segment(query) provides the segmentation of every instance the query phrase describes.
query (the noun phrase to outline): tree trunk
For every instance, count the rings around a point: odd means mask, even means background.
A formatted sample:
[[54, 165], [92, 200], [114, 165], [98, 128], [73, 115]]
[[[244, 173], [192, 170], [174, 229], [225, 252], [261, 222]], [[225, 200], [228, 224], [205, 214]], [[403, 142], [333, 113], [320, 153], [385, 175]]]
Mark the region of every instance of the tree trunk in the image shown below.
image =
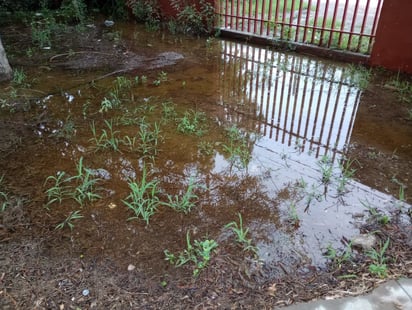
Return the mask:
[[12, 76], [12, 71], [7, 58], [6, 53], [3, 47], [2, 42], [0, 37], [0, 82], [8, 80], [10, 80]]

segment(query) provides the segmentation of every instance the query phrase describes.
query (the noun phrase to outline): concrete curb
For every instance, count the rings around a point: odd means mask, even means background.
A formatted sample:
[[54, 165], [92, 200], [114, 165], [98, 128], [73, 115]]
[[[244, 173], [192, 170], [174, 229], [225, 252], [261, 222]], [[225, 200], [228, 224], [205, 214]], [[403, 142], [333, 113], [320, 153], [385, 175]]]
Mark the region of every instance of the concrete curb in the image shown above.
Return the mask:
[[282, 309], [293, 310], [412, 310], [412, 279], [401, 279], [399, 280], [392, 280], [378, 287], [369, 294], [355, 297], [347, 297], [334, 300], [321, 300], [289, 306]]

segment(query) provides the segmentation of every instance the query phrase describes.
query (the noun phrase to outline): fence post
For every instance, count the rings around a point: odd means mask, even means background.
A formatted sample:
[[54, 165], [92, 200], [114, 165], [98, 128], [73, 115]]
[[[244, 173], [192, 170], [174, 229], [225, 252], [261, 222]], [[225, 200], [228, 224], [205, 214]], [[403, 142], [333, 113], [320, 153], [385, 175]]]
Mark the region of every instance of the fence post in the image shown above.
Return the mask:
[[376, 35], [375, 43], [373, 47], [370, 59], [370, 64], [373, 66], [381, 66], [390, 70], [401, 71], [412, 74], [412, 0], [384, 0], [383, 6], [380, 17]]

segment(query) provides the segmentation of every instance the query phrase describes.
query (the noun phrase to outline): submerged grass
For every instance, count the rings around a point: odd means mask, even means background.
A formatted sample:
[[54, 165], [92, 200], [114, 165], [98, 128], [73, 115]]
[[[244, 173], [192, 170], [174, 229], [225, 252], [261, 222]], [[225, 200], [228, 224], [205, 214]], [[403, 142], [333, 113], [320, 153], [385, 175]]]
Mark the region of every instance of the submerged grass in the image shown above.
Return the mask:
[[158, 184], [158, 181], [154, 180], [149, 181], [147, 178], [147, 174], [146, 167], [144, 167], [142, 172], [142, 176], [140, 182], [138, 182], [135, 180], [128, 183], [130, 189], [130, 193], [123, 202], [126, 206], [126, 207], [134, 212], [134, 216], [128, 218], [130, 220], [142, 218], [148, 226], [151, 216], [154, 215], [160, 203], [159, 196], [158, 198], [159, 192], [157, 188]]

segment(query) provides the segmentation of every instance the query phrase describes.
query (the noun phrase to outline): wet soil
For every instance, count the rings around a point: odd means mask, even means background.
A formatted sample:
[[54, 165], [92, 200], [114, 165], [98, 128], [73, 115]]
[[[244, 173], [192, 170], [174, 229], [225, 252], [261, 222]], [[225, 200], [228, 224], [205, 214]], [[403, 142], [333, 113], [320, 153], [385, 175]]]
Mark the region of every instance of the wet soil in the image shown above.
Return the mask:
[[[319, 298], [334, 298], [367, 292], [386, 279], [371, 273], [368, 268], [372, 261], [361, 249], [354, 249], [350, 261], [327, 259], [323, 256], [328, 244], [342, 252], [355, 234], [374, 233], [382, 244], [389, 239], [390, 245], [386, 253], [389, 278], [412, 277], [410, 198], [412, 162], [412, 123], [408, 116], [408, 104], [400, 103], [394, 90], [383, 87], [388, 77], [379, 73], [365, 91], [349, 89], [348, 93], [360, 93], [360, 100], [348, 143], [335, 155], [356, 159], [354, 179], [344, 194], [337, 194], [337, 179], [325, 185], [321, 181], [320, 158], [340, 146], [337, 138], [329, 149], [308, 135], [296, 139], [283, 127], [283, 144], [281, 130], [268, 115], [252, 85], [262, 90], [268, 81], [274, 84], [297, 70], [288, 68], [288, 59], [299, 62], [299, 55], [280, 54], [285, 63], [273, 79], [268, 78], [274, 71], [262, 72], [232, 55], [240, 55], [246, 46], [217, 39], [198, 39], [146, 32], [143, 27], [128, 24], [106, 29], [99, 25], [82, 34], [65, 33], [50, 50], [37, 51], [30, 59], [25, 52], [31, 46], [27, 30], [13, 27], [3, 30], [3, 40], [13, 66], [24, 69], [32, 85], [28, 88], [3, 83], [0, 127], [1, 189], [7, 196], [7, 205], [1, 213], [0, 236], [1, 257], [0, 270], [0, 304], [3, 309], [236, 309], [275, 308]], [[141, 180], [143, 162], [150, 168], [150, 177], [159, 181], [160, 199], [167, 202], [166, 194], [182, 194], [193, 177], [200, 186], [194, 191], [198, 197], [194, 210], [186, 214], [161, 206], [147, 226], [143, 220], [127, 220], [133, 215], [122, 202], [129, 193], [128, 179]], [[131, 116], [117, 127], [122, 134], [134, 134], [138, 128], [134, 120], [160, 121], [163, 135], [159, 153], [153, 161], [122, 146], [121, 152], [93, 149], [90, 125], [93, 120], [99, 130], [108, 129], [103, 121]], [[52, 184], [45, 179], [62, 171], [74, 176], [79, 158], [100, 177], [101, 199], [81, 206], [69, 199], [48, 206], [45, 192]], [[165, 260], [164, 249], [177, 253], [185, 249], [187, 231], [193, 240], [215, 239], [219, 245], [206, 268], [195, 278], [192, 263], [177, 268]], [[172, 99], [181, 118], [187, 110], [205, 112], [208, 132], [201, 137], [176, 133], [176, 119], [166, 121], [161, 106]], [[99, 112], [102, 100], [110, 94], [118, 75], [130, 77], [146, 75], [149, 82], [136, 86], [124, 96], [121, 110]], [[246, 169], [230, 158], [222, 145], [228, 146], [227, 129], [234, 123], [247, 135], [252, 158]], [[225, 225], [237, 219], [238, 212], [242, 215], [256, 251], [245, 251]], [[84, 217], [73, 222], [74, 228], [55, 229], [69, 214], [78, 209]], [[330, 71], [345, 70], [346, 66], [316, 59], [317, 69], [326, 67], [323, 77]], [[291, 86], [283, 84], [282, 88], [307, 89], [296, 82], [299, 78], [291, 77]], [[199, 142], [209, 142], [213, 147], [211, 153], [200, 151]], [[400, 185], [405, 189], [406, 201], [398, 201]], [[273, 56], [258, 67], [276, 66]], [[160, 72], [167, 72], [168, 78], [157, 86]], [[250, 47], [259, 58], [266, 50]], [[367, 199], [371, 209], [363, 207], [359, 197]], [[304, 67], [302, 81], [312, 77]], [[74, 132], [63, 126], [74, 121]], [[272, 132], [279, 132], [279, 140], [273, 141]], [[235, 54], [227, 53], [227, 46], [234, 47]], [[390, 222], [382, 221], [382, 215], [388, 215]], [[10, 95], [12, 89], [17, 88], [17, 96]]]

